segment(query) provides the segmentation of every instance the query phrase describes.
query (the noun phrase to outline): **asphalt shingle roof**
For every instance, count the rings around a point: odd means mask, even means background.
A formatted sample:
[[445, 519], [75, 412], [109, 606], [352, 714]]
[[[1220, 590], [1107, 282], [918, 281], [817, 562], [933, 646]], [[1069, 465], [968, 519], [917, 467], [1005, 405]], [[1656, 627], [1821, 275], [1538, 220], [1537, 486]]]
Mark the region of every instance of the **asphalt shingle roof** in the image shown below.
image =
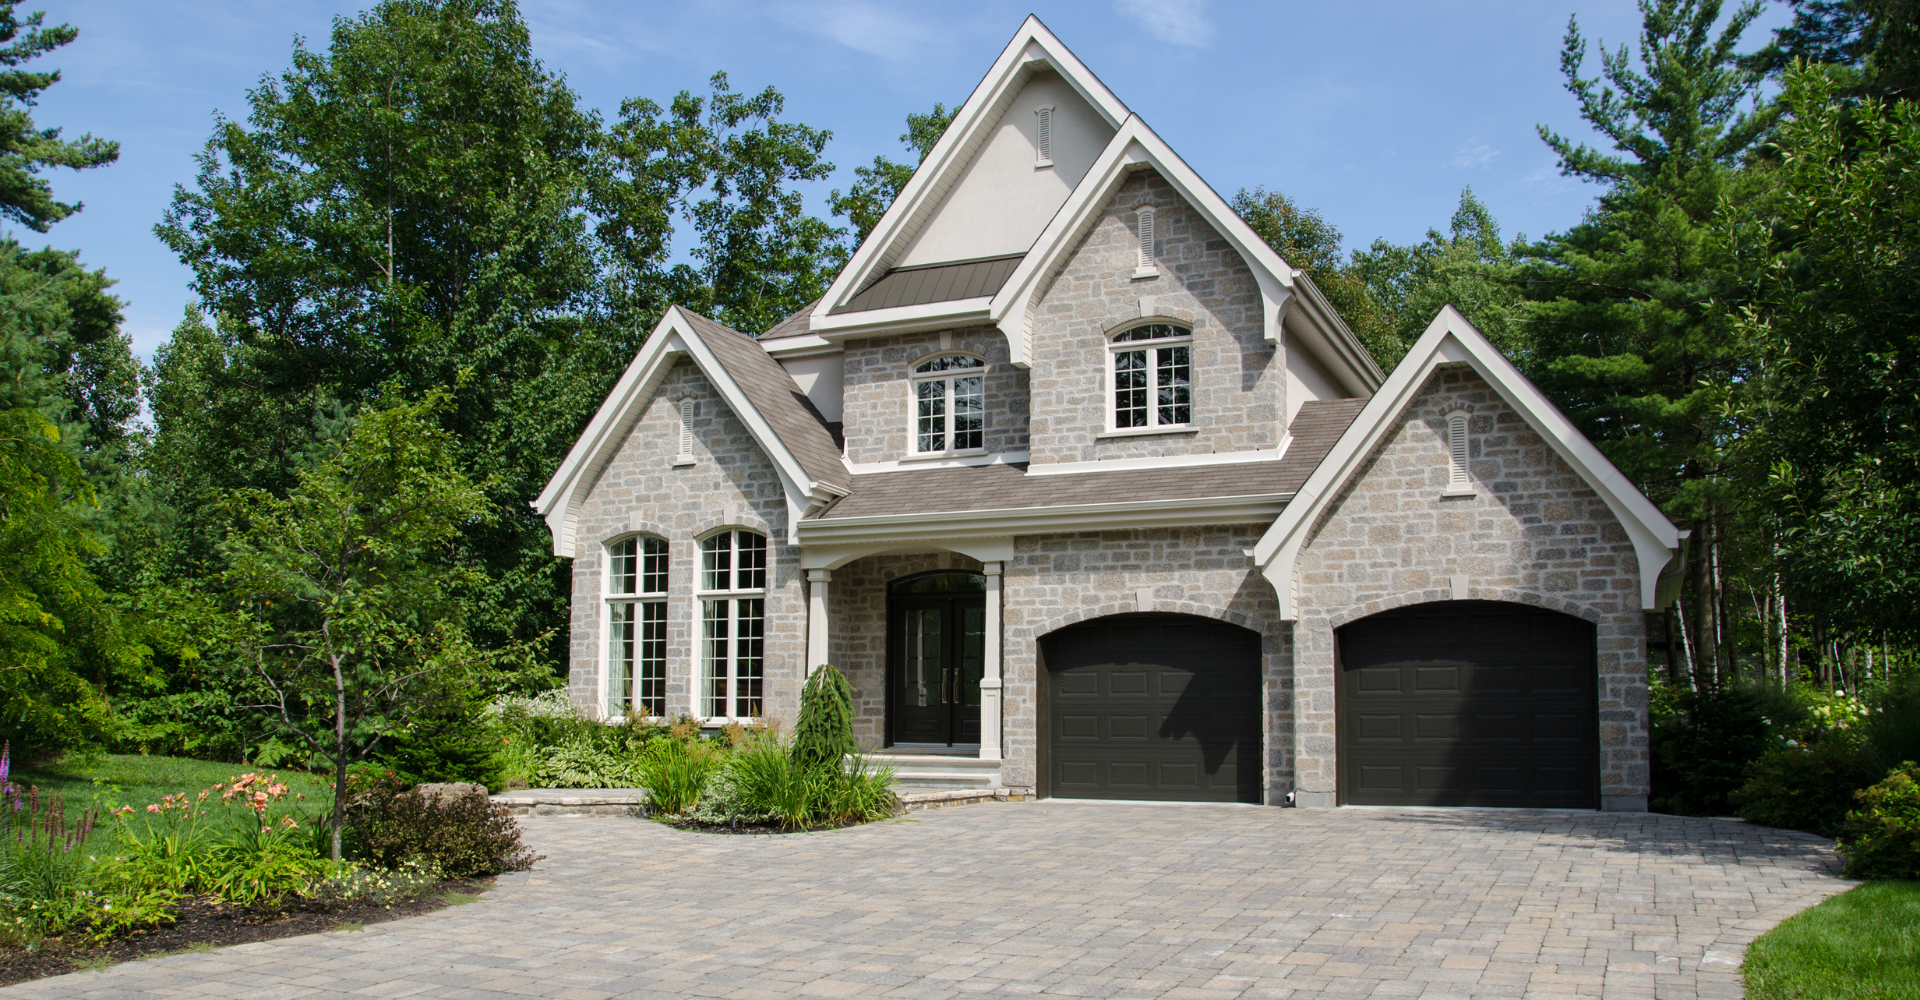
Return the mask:
[[752, 337], [710, 319], [683, 309], [691, 325], [743, 392], [812, 480], [845, 490], [851, 478], [827, 423], [785, 370]]

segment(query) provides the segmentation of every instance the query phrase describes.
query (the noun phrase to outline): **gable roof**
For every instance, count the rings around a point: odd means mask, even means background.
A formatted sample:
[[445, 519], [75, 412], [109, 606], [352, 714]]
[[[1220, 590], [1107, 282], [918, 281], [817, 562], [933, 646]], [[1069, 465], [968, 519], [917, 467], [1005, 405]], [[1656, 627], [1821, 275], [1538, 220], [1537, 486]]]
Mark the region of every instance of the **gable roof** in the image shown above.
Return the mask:
[[824, 296], [825, 314], [845, 306], [894, 265], [960, 177], [1024, 85], [1039, 72], [1056, 71], [1109, 126], [1116, 127], [1131, 114], [1122, 102], [1055, 37], [1036, 16], [1029, 15], [965, 102], [894, 201], [839, 274]]
[[1296, 561], [1314, 525], [1395, 426], [1438, 365], [1450, 362], [1467, 363], [1600, 496], [1629, 535], [1638, 558], [1643, 609], [1656, 609], [1660, 576], [1679, 547], [1681, 533], [1527, 378], [1451, 305], [1444, 307], [1378, 392], [1368, 402], [1255, 547], [1253, 560], [1276, 589], [1283, 621], [1298, 618]]
[[851, 478], [826, 423], [778, 363], [748, 335], [674, 305], [663, 316], [532, 506], [548, 521], [556, 556], [573, 555], [578, 507], [678, 360], [685, 358], [694, 362], [775, 466], [795, 514], [845, 494]]

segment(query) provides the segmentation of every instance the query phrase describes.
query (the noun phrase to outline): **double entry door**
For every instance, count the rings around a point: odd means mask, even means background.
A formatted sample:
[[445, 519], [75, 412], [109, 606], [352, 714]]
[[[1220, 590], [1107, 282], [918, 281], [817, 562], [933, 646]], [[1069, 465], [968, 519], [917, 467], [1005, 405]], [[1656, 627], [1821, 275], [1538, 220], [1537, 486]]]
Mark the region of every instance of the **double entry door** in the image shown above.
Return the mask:
[[892, 745], [904, 749], [975, 748], [980, 743], [980, 683], [984, 670], [985, 636], [984, 588], [975, 589], [977, 574], [947, 573], [907, 580], [896, 586], [889, 599], [890, 728]]

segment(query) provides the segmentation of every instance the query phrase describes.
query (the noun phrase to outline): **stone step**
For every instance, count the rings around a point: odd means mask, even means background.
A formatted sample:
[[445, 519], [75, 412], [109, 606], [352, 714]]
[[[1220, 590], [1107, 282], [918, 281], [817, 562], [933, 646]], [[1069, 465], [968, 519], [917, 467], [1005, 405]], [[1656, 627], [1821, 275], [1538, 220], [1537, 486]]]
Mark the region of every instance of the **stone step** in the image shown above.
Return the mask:
[[995, 789], [1001, 786], [1000, 761], [945, 755], [901, 753], [878, 753], [868, 759], [875, 765], [893, 767], [896, 784], [918, 788], [955, 789]]

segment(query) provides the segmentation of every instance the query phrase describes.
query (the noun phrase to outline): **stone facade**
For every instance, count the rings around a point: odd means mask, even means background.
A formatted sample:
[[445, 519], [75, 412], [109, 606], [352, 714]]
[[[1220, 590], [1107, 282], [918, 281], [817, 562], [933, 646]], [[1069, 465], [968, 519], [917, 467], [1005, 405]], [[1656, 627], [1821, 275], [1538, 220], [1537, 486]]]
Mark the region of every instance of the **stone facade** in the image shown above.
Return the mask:
[[[1036, 464], [1164, 455], [1204, 454], [1278, 448], [1283, 435], [1285, 378], [1283, 361], [1275, 347], [1265, 342], [1260, 293], [1255, 277], [1237, 251], [1156, 173], [1141, 170], [1123, 183], [1039, 299], [1033, 318], [1033, 363], [1031, 373], [1032, 461]], [[1108, 437], [1109, 336], [1144, 313], [1182, 321], [1193, 327], [1193, 429], [1140, 436]], [[1137, 279], [1137, 208], [1154, 205], [1159, 276]]]
[[[1303, 803], [1331, 805], [1336, 792], [1335, 629], [1352, 620], [1402, 605], [1462, 598], [1523, 603], [1576, 615], [1596, 624], [1603, 802], [1610, 808], [1644, 808], [1649, 780], [1644, 620], [1639, 604], [1639, 569], [1633, 545], [1606, 503], [1468, 366], [1450, 363], [1438, 368], [1394, 428], [1315, 526], [1298, 562], [1297, 775]], [[1449, 472], [1445, 414], [1461, 407], [1469, 411], [1471, 496], [1444, 496]], [[1454, 576], [1466, 577], [1467, 593], [1455, 595]]]
[[848, 345], [843, 357], [843, 411], [845, 455], [855, 465], [897, 461], [910, 455], [914, 399], [910, 377], [915, 365], [923, 358], [949, 352], [968, 352], [986, 361], [986, 448], [989, 453], [1028, 450], [1028, 371], [1010, 365], [1006, 337], [994, 328], [978, 328], [944, 333], [936, 332], [866, 339]]
[[1290, 630], [1279, 619], [1275, 594], [1246, 556], [1267, 526], [1250, 524], [1233, 526], [1148, 529], [1018, 537], [1004, 573], [1004, 783], [1014, 789], [1032, 789], [1039, 783], [1038, 727], [1040, 688], [1039, 639], [1049, 632], [1091, 618], [1142, 611], [1187, 614], [1223, 620], [1262, 635], [1266, 784], [1271, 802], [1292, 786], [1293, 706]]
[[[668, 714], [694, 713], [700, 604], [695, 598], [700, 537], [728, 525], [768, 534], [764, 694], [771, 713], [791, 719], [797, 706], [806, 624], [804, 581], [795, 548], [788, 544], [787, 507], [777, 470], [695, 364], [683, 359], [672, 369], [589, 492], [581, 508], [573, 570], [570, 694], [575, 703], [597, 714], [605, 707], [603, 608], [602, 596], [607, 544], [640, 533], [666, 538], [670, 557], [667, 669]], [[695, 402], [693, 465], [673, 465], [679, 443], [681, 402]]]

